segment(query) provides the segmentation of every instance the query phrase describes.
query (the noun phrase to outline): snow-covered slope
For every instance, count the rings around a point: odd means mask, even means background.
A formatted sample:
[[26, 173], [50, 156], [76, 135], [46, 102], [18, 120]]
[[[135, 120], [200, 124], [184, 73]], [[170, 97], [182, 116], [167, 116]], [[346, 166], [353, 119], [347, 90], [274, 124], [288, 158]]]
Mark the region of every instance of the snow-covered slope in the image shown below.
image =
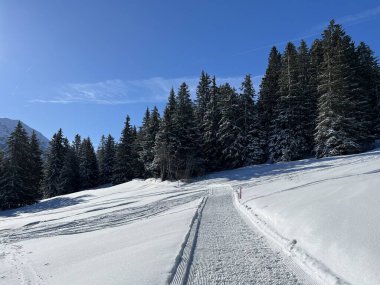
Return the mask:
[[86, 191], [45, 200], [38, 204], [16, 210], [0, 212], [0, 284], [155, 284], [165, 284], [171, 274], [174, 264], [197, 208], [204, 194], [204, 191], [194, 190], [182, 191], [176, 183], [158, 183], [154, 181], [135, 181], [109, 188]]
[[[18, 120], [14, 120], [6, 118], [0, 118], [0, 150], [5, 148], [7, 140], [7, 139], [11, 133], [12, 133], [16, 126], [18, 122]], [[48, 144], [49, 144], [49, 140], [39, 132], [35, 130], [35, 131], [43, 149], [47, 148]], [[32, 133], [33, 129], [24, 123], [22, 122], [23, 126], [29, 135]]]
[[[271, 237], [280, 242], [288, 242], [287, 251], [313, 270], [326, 282], [337, 283], [345, 281], [352, 284], [365, 285], [377, 285], [380, 281], [380, 148], [373, 151], [362, 154], [341, 157], [327, 158], [318, 160], [314, 159], [293, 162], [251, 167], [209, 175], [208, 183], [228, 184], [237, 190], [242, 187], [242, 198], [240, 202], [250, 214], [252, 221]], [[330, 277], [336, 275], [336, 279]], [[292, 253], [294, 249], [298, 251]]]
[[[194, 248], [187, 249], [187, 245], [199, 241], [199, 248], [195, 248], [195, 253], [184, 267], [192, 269], [210, 263], [208, 269], [216, 267], [214, 276], [227, 271], [220, 267], [224, 264], [238, 265], [243, 270], [244, 261], [249, 262], [248, 253], [256, 261], [269, 256], [275, 257], [276, 266], [269, 265], [265, 262], [257, 262], [263, 268], [247, 272], [247, 276], [259, 284], [273, 284], [269, 278], [262, 283], [256, 273], [268, 271], [268, 276], [284, 278], [285, 259], [276, 256], [280, 247], [297, 263], [319, 284], [345, 284], [372, 285], [379, 284], [380, 268], [380, 147], [372, 151], [357, 155], [256, 166], [216, 173], [190, 184], [135, 180], [131, 182], [109, 188], [90, 190], [44, 200], [38, 204], [14, 210], [0, 212], [0, 284], [165, 284], [178, 271], [182, 252], [194, 252]], [[228, 263], [220, 256], [230, 256], [223, 244], [216, 244], [208, 251], [201, 247], [211, 242], [207, 237], [210, 228], [216, 232], [209, 236], [216, 242], [237, 239], [222, 236], [227, 232], [232, 236], [234, 231], [223, 230], [229, 216], [239, 235], [246, 234], [244, 241], [259, 239], [261, 243], [244, 245], [241, 249], [244, 255], [229, 258]], [[248, 237], [250, 231], [237, 222], [235, 215], [223, 215], [223, 210], [237, 211], [265, 235], [281, 247], [273, 246], [274, 254], [262, 254], [268, 248], [260, 248], [261, 244], [267, 244], [260, 235]], [[236, 208], [227, 208], [228, 191], [237, 190], [242, 186], [242, 200], [234, 199]], [[195, 216], [203, 198], [209, 195], [203, 215]], [[220, 204], [219, 197], [212, 198], [215, 189], [223, 189], [227, 191]], [[200, 235], [188, 240], [190, 228], [198, 230]], [[220, 226], [205, 228], [208, 222], [210, 226], [219, 217]], [[227, 247], [236, 254], [235, 243], [231, 242]], [[282, 279], [276, 279], [278, 284], [284, 284]], [[280, 267], [280, 272], [270, 272]]]

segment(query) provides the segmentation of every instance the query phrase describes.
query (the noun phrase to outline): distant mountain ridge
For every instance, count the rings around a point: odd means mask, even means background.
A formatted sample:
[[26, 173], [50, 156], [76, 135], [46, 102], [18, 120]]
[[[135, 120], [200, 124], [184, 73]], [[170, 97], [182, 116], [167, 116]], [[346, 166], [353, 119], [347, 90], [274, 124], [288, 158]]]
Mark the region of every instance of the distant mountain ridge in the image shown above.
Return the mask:
[[[19, 120], [14, 120], [7, 118], [0, 118], [0, 150], [4, 150], [6, 147], [7, 140], [9, 136], [14, 130]], [[21, 121], [22, 124], [29, 136], [31, 135], [33, 130], [36, 132], [37, 137], [40, 142], [41, 146], [42, 149], [46, 149], [48, 147], [49, 141], [46, 137], [36, 130], [30, 127]]]

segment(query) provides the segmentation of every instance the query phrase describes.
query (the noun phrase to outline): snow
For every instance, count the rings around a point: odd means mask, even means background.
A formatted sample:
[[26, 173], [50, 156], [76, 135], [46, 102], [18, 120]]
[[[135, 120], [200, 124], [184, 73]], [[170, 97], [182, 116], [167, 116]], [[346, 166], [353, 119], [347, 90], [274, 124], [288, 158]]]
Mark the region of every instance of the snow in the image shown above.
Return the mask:
[[149, 284], [164, 284], [171, 274], [175, 260], [187, 233], [192, 219], [200, 203], [203, 192], [198, 190], [183, 191], [174, 183], [157, 183], [153, 181], [136, 181], [109, 188], [85, 191], [46, 200], [37, 205], [0, 213], [0, 284]]
[[209, 176], [208, 184], [216, 183], [229, 185], [235, 189], [242, 187], [243, 195], [240, 210], [248, 212], [251, 220], [256, 226], [270, 238], [275, 240], [307, 270], [320, 278], [324, 284], [342, 284], [346, 283], [365, 285], [371, 285], [378, 284], [380, 273], [380, 213], [379, 209], [380, 201], [380, 148], [373, 151], [356, 155], [328, 158], [318, 160], [314, 159], [270, 165], [257, 166], [218, 173]]
[[[14, 120], [6, 118], [0, 118], [0, 150], [4, 149], [6, 147], [6, 143], [9, 136], [14, 130], [17, 125], [18, 121], [19, 120]], [[41, 144], [42, 149], [46, 149], [48, 147], [49, 141], [46, 137], [39, 132], [35, 130], [37, 137]], [[22, 124], [29, 136], [32, 134], [33, 129], [24, 123], [22, 121]]]
[[202, 214], [189, 276], [187, 284], [256, 284], [261, 285], [268, 284], [272, 285], [276, 284], [281, 285], [292, 284], [315, 284], [304, 274], [297, 274], [299, 273], [296, 267], [290, 259], [283, 255], [279, 249], [272, 246], [260, 232], [256, 231], [247, 223], [240, 216], [234, 207], [231, 195], [231, 188], [226, 186], [216, 187], [210, 186], [209, 196], [205, 204]]
[[[269, 280], [277, 280], [281, 285], [295, 277], [299, 283], [376, 285], [380, 275], [380, 191], [380, 147], [370, 152], [355, 155], [321, 159], [310, 159], [292, 162], [254, 166], [211, 174], [191, 184], [138, 180], [108, 188], [90, 190], [44, 200], [38, 204], [14, 210], [0, 212], [0, 284], [163, 284], [168, 283], [181, 284], [183, 280], [190, 280], [196, 283], [240, 283], [237, 279], [264, 284], [276, 284]], [[242, 187], [242, 199], [230, 194]], [[313, 282], [304, 282], [303, 278], [308, 275], [312, 276]]]

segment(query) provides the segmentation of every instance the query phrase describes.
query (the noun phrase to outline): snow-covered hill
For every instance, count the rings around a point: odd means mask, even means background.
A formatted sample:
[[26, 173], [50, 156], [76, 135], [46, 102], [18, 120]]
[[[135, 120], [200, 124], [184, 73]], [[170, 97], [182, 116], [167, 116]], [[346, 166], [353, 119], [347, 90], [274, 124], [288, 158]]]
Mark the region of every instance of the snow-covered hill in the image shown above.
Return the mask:
[[[90, 190], [44, 200], [38, 204], [14, 210], [0, 212], [0, 284], [164, 284], [171, 281], [191, 280], [193, 285], [203, 281], [207, 284], [230, 284], [238, 280], [251, 280], [255, 284], [340, 284], [377, 285], [380, 274], [380, 190], [380, 147], [372, 151], [357, 155], [320, 159], [311, 159], [286, 163], [255, 166], [212, 174], [196, 182], [188, 184], [137, 180], [109, 188]], [[235, 211], [251, 226], [253, 233], [230, 211]], [[238, 199], [234, 192], [242, 188], [242, 198]], [[229, 194], [235, 206], [229, 203]]]
[[[14, 120], [6, 118], [0, 118], [0, 150], [5, 148], [7, 140], [7, 139], [11, 133], [12, 133], [16, 126], [18, 122], [18, 120]], [[49, 143], [49, 141], [46, 137], [36, 130], [35, 131], [43, 149], [46, 149]], [[24, 123], [22, 122], [23, 126], [29, 135], [32, 133], [33, 129]]]
[[324, 284], [343, 284], [374, 285], [379, 284], [380, 274], [380, 147], [370, 152], [355, 155], [320, 159], [313, 159], [270, 165], [254, 166], [232, 171], [223, 172], [210, 175], [209, 183], [227, 184], [238, 190], [242, 187], [242, 198], [239, 202], [241, 211], [263, 232], [283, 248], [285, 252], [292, 256], [308, 270], [322, 278]]

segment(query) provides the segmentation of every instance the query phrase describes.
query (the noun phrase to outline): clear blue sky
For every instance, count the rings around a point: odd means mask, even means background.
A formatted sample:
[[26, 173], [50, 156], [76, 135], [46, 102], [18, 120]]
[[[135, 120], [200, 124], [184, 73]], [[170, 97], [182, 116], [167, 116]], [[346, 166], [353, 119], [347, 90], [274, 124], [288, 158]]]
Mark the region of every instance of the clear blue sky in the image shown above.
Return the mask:
[[90, 137], [97, 143], [101, 135], [110, 133], [118, 138], [126, 115], [130, 114], [133, 123], [138, 125], [147, 106], [151, 107], [156, 104], [162, 111], [170, 86], [177, 88], [183, 80], [188, 81], [193, 90], [202, 69], [224, 81], [229, 81], [238, 87], [243, 76], [248, 73], [255, 77], [255, 83], [259, 84], [261, 76], [265, 71], [269, 49], [273, 44], [282, 50], [286, 42], [292, 40], [298, 44], [301, 37], [309, 43], [318, 36], [332, 17], [341, 23], [356, 42], [366, 41], [378, 56], [380, 52], [380, 1], [328, 1], [324, 0], [312, 1], [221, 1], [194, 0], [190, 1], [172, 0], [167, 1], [125, 0], [44, 0], [0, 0], [0, 117], [19, 119], [39, 130], [49, 138], [60, 126], [71, 140], [76, 132]]

